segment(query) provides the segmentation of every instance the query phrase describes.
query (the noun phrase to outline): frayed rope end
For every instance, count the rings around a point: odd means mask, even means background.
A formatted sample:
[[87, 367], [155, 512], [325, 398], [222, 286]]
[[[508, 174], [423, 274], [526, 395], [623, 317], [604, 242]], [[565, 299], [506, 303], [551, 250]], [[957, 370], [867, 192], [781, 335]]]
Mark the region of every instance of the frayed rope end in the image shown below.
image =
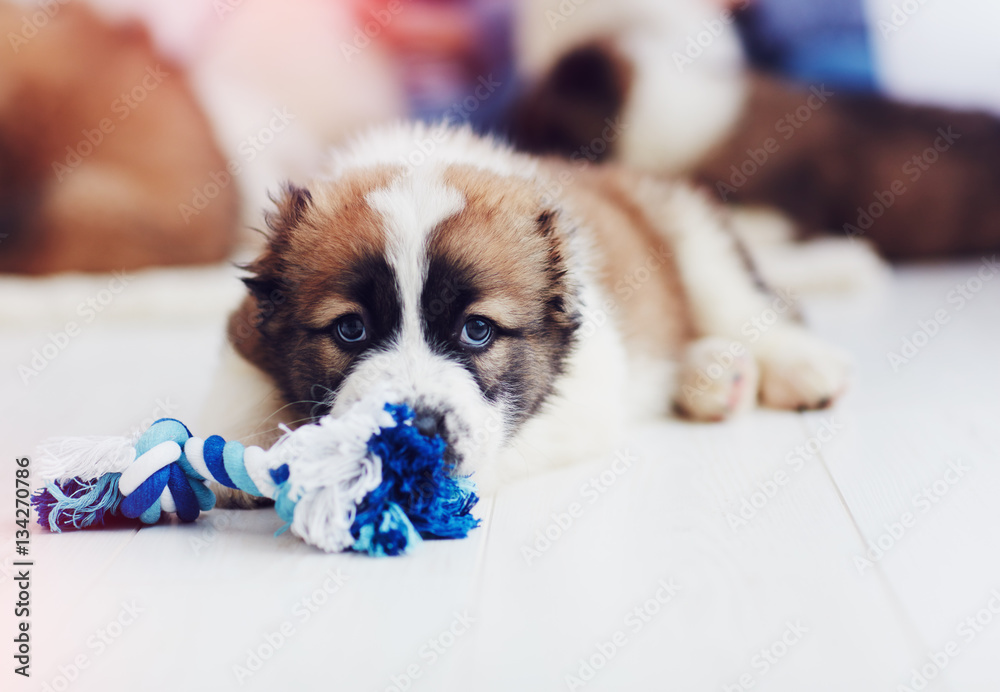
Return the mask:
[[452, 469], [444, 460], [445, 442], [440, 437], [426, 438], [412, 424], [414, 413], [407, 405], [386, 405], [386, 409], [397, 423], [394, 427], [384, 428], [369, 441], [369, 451], [381, 459], [382, 482], [360, 502], [352, 529], [356, 541], [352, 549], [374, 555], [395, 555], [404, 553], [423, 538], [463, 538], [480, 523], [470, 512], [478, 501], [474, 482], [467, 478], [451, 476]]
[[118, 489], [119, 473], [110, 473], [93, 480], [83, 480], [76, 478], [51, 482], [34, 494], [31, 501], [36, 511], [40, 525], [58, 533], [64, 530], [77, 530], [93, 526], [103, 526], [110, 517], [120, 516], [119, 507], [123, 498]]

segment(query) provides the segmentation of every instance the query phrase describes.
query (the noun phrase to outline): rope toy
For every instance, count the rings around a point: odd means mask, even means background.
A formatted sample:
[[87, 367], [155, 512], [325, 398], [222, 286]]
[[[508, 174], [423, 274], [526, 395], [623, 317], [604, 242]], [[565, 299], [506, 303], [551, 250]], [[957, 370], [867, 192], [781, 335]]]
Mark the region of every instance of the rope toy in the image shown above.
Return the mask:
[[134, 442], [129, 438], [62, 438], [42, 446], [38, 468], [49, 482], [31, 498], [41, 525], [55, 532], [104, 525], [111, 517], [135, 518], [148, 525], [157, 522], [164, 513], [175, 513], [182, 522], [192, 522], [215, 505], [216, 497], [207, 485], [209, 481], [274, 500], [276, 513], [287, 523], [277, 534], [289, 529], [307, 543], [328, 552], [356, 551], [379, 557], [403, 554], [426, 538], [463, 538], [480, 523], [470, 513], [478, 498], [470, 478], [452, 476], [444, 455], [446, 444], [440, 436], [426, 437], [413, 426], [414, 412], [406, 403], [384, 403], [388, 397], [370, 397], [336, 418], [329, 415], [294, 430], [284, 429], [284, 435], [268, 450], [213, 436], [203, 439], [193, 436], [185, 425], [174, 419], [159, 419]]

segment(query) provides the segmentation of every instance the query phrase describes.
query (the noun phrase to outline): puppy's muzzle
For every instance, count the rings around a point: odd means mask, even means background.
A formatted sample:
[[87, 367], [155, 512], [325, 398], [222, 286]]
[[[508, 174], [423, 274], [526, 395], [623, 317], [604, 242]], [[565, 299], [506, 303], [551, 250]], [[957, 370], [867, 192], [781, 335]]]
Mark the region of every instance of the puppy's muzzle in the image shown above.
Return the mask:
[[430, 409], [416, 408], [413, 424], [421, 434], [426, 437], [431, 438], [444, 433], [444, 416], [440, 412]]

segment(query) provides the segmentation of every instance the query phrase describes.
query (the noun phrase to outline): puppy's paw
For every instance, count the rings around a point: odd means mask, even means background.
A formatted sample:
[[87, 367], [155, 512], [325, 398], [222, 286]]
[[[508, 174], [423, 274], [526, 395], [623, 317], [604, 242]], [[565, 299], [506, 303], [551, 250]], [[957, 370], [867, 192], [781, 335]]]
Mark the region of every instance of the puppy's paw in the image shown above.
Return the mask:
[[675, 399], [675, 409], [682, 415], [698, 421], [719, 421], [750, 407], [756, 399], [758, 382], [758, 371], [756, 363], [748, 351], [740, 342], [717, 337], [706, 337], [691, 343], [682, 359], [678, 375], [678, 387]]
[[760, 371], [760, 400], [763, 405], [774, 408], [800, 411], [827, 407], [843, 394], [847, 387], [851, 368], [849, 357], [844, 351], [825, 342], [801, 328], [786, 328], [772, 336], [756, 350]]

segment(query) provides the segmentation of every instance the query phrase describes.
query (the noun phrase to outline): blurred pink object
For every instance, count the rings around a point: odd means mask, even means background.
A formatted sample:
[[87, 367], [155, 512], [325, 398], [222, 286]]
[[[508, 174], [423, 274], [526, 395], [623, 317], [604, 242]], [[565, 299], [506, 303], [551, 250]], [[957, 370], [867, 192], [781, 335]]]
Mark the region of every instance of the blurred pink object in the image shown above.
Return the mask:
[[385, 43], [369, 38], [355, 2], [324, 0], [212, 0], [88, 0], [110, 18], [138, 18], [149, 27], [159, 47], [189, 67], [194, 87], [210, 117], [225, 153], [241, 167], [237, 181], [245, 198], [244, 223], [261, 227], [260, 211], [269, 204], [268, 194], [286, 179], [301, 179], [315, 174], [321, 167], [328, 147], [364, 127], [405, 116], [407, 108], [402, 83]]

